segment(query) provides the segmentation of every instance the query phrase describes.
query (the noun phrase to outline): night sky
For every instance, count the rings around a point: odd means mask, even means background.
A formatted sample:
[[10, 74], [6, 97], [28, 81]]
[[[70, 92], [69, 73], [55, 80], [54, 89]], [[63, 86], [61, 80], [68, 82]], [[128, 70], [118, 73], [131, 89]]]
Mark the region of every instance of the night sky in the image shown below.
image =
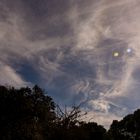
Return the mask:
[[27, 86], [32, 86], [36, 84], [40, 85], [43, 89], [47, 90], [49, 95], [59, 104], [68, 106], [81, 104], [81, 110], [89, 112], [85, 120], [95, 121], [103, 125], [107, 128], [114, 119], [120, 119], [140, 106], [140, 17], [140, 4], [139, 0], [0, 0], [0, 80], [0, 84], [12, 85], [16, 87]]

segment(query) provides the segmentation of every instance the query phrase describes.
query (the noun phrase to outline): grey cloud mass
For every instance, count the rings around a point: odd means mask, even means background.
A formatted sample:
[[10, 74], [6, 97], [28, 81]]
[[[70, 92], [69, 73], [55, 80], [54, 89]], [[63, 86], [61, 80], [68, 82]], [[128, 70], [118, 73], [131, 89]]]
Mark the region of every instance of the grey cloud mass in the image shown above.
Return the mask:
[[140, 97], [139, 93], [140, 89], [140, 69], [139, 65], [140, 59], [140, 43], [139, 39], [140, 33], [139, 31], [140, 27], [139, 12], [140, 14], [140, 4], [138, 0], [119, 0], [115, 1], [109, 0], [43, 0], [16, 0], [12, 1], [8, 0], [0, 0], [0, 7], [1, 8], [0, 17], [0, 84], [10, 84], [18, 87], [26, 85], [30, 86], [37, 83], [47, 89], [50, 95], [54, 97], [55, 101], [64, 105], [78, 104], [83, 102], [82, 109], [89, 112], [87, 118], [84, 120], [94, 120], [108, 128], [113, 119], [121, 119], [123, 116], [139, 107], [140, 103], [139, 104]]

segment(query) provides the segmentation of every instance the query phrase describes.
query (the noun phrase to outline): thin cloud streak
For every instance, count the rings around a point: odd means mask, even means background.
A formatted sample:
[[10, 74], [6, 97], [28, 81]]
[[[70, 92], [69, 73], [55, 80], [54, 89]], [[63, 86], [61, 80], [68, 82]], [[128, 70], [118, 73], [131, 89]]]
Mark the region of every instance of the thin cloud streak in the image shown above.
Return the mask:
[[[123, 101], [128, 101], [132, 96], [130, 90], [136, 98], [132, 99], [132, 102], [137, 102], [136, 99], [140, 98], [138, 94], [139, 90], [137, 85], [139, 81], [136, 77], [140, 74], [134, 70], [138, 69], [140, 48], [139, 36], [140, 20], [138, 19], [140, 10], [139, 11], [140, 3], [136, 0], [113, 1], [107, 0], [100, 1], [94, 0], [88, 0], [85, 2], [74, 1], [64, 2], [56, 8], [49, 9], [47, 5], [53, 6], [53, 3], [43, 1], [43, 8], [46, 12], [41, 11], [42, 4], [38, 2], [38, 13], [35, 8], [37, 5], [30, 0], [30, 4], [21, 0], [14, 2], [14, 6], [10, 8], [7, 1], [7, 3], [1, 2], [4, 12], [0, 12], [6, 16], [0, 21], [0, 68], [1, 84], [7, 83], [15, 85], [22, 85], [35, 84], [28, 81], [26, 81], [24, 75], [18, 72], [22, 69], [24, 71], [24, 62], [31, 66], [38, 74], [39, 79], [38, 83], [42, 84], [45, 89], [48, 85], [50, 91], [53, 91], [52, 95], [59, 101], [63, 99], [64, 103], [72, 104], [73, 102], [78, 103], [86, 101], [85, 107], [89, 109], [89, 116], [93, 114], [94, 118], [101, 124], [108, 125], [114, 119], [119, 119], [128, 112], [133, 110], [136, 106], [129, 107], [124, 105]], [[119, 57], [114, 57], [113, 54], [116, 50], [119, 54]], [[130, 53], [126, 52], [129, 47], [132, 51]]]

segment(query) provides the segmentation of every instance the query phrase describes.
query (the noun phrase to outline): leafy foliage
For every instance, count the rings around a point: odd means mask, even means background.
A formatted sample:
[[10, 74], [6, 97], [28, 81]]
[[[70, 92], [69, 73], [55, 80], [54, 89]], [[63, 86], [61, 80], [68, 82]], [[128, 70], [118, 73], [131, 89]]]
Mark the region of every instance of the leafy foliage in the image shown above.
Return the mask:
[[82, 114], [80, 110], [80, 106], [75, 107], [75, 106], [68, 110], [66, 108], [62, 109], [54, 103], [53, 99], [49, 96], [39, 87], [36, 84], [32, 89], [28, 87], [17, 89], [10, 87], [0, 86], [0, 140], [59, 140], [116, 140], [140, 140], [140, 110], [135, 111], [134, 114], [127, 115], [124, 119], [120, 121], [114, 120], [110, 127], [109, 131], [106, 131], [103, 126], [101, 126], [94, 122], [90, 122], [86, 123], [87, 122], [80, 121], [80, 117], [87, 114]]
[[138, 109], [138, 110], [134, 112], [134, 114], [127, 115], [127, 116], [123, 118], [124, 119], [119, 122], [120, 121], [113, 121], [112, 125], [111, 126], [109, 131], [108, 132], [109, 134], [112, 138], [112, 140], [138, 140], [140, 139], [140, 109]]
[[35, 85], [33, 89], [27, 88], [29, 87], [19, 89], [11, 88], [7, 88], [1, 85], [0, 90], [0, 109], [1, 113], [0, 118], [0, 139], [8, 140], [15, 139], [26, 140], [31, 139], [35, 139], [33, 140], [40, 139], [38, 140], [44, 139], [45, 133], [45, 134], [47, 129], [48, 131], [50, 127], [51, 126], [54, 119], [55, 119], [55, 115], [54, 108], [55, 110], [55, 105], [51, 97], [47, 96], [45, 96], [43, 91], [37, 86], [36, 87]]

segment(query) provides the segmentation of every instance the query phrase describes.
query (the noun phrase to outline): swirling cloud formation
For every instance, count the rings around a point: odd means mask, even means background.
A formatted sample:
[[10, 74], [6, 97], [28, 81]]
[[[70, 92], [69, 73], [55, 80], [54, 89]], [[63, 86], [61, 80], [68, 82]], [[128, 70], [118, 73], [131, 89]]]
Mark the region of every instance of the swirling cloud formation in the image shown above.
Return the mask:
[[10, 0], [0, 0], [0, 7], [1, 8], [0, 19], [0, 83], [13, 85], [19, 87], [25, 85], [39, 84], [46, 88], [56, 101], [56, 102], [69, 105], [82, 103], [82, 109], [88, 111], [90, 115], [85, 119], [88, 121], [93, 120], [108, 127], [113, 119], [120, 119], [128, 113], [139, 107], [140, 103], [139, 102], [140, 97], [139, 93], [140, 87], [140, 69], [139, 65], [140, 55], [140, 43], [139, 39], [140, 33], [139, 31], [140, 27], [139, 12], [140, 14], [140, 4], [138, 0], [116, 0], [118, 1], [106, 0], [55, 0], [15, 0], [11, 2]]

